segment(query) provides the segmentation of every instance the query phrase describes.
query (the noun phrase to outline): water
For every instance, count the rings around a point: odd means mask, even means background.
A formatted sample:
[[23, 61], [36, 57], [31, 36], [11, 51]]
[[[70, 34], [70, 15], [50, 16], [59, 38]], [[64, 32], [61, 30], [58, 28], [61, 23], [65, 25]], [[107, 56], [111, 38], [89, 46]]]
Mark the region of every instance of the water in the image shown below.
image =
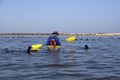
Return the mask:
[[[70, 42], [66, 42], [64, 41], [66, 37], [60, 37], [62, 45], [60, 51], [49, 52], [46, 47], [45, 45], [41, 47], [41, 50], [37, 52], [32, 52], [31, 54], [27, 54], [26, 49], [27, 51], [28, 46], [35, 43], [41, 43], [45, 44], [47, 37], [9, 37], [5, 36], [7, 37], [0, 37], [0, 80], [120, 80], [120, 41], [119, 37], [115, 36], [111, 37], [97, 37], [93, 36], [77, 37], [77, 41]], [[91, 49], [85, 50], [83, 46], [87, 44], [90, 48]]]

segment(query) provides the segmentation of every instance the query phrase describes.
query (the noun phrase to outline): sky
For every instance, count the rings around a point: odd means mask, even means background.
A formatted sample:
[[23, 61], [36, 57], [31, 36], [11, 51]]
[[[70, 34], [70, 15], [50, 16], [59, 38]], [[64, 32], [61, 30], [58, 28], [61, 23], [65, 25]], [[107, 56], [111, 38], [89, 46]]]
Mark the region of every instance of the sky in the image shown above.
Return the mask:
[[21, 33], [25, 32], [45, 33], [47, 32], [47, 33], [55, 31], [66, 33], [77, 33], [86, 32], [90, 33], [99, 32], [120, 32], [120, 0], [0, 0], [0, 32], [17, 32]]

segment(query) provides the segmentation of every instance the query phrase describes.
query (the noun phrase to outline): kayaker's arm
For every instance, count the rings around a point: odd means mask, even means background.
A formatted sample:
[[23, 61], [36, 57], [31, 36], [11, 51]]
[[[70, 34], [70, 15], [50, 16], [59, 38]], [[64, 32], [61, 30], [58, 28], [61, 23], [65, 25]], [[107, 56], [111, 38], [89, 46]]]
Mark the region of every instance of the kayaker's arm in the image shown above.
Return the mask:
[[46, 43], [46, 45], [49, 45], [51, 37], [49, 37]]
[[56, 37], [56, 41], [57, 45], [61, 45], [60, 41], [58, 37]]

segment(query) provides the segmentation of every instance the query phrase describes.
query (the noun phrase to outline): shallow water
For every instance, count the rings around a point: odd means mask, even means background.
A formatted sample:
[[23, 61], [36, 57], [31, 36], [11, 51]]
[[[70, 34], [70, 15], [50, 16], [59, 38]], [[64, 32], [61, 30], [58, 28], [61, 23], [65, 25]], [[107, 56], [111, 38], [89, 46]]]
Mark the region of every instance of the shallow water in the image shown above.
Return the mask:
[[[61, 42], [62, 43], [60, 51], [49, 52], [44, 44], [38, 52], [31, 52], [31, 54], [27, 54], [26, 49], [27, 51], [28, 46], [35, 43], [41, 43], [45, 44], [47, 37], [9, 37], [5, 36], [7, 37], [0, 37], [0, 80], [120, 80], [120, 40], [118, 36], [108, 37], [97, 37], [93, 36], [77, 37], [77, 41], [68, 42], [64, 41], [66, 37], [64, 37], [60, 36]], [[83, 46], [87, 44], [90, 48], [91, 49], [85, 50]]]

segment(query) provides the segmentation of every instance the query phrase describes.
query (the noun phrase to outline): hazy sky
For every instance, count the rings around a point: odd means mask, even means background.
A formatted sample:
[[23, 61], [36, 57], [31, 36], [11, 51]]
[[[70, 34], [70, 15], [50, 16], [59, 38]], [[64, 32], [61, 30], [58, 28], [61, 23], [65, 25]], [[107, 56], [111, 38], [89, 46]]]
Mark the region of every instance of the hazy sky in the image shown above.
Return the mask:
[[49, 32], [56, 31], [70, 33], [76, 32], [74, 33], [83, 32], [120, 32], [120, 0], [0, 0], [0, 32]]

